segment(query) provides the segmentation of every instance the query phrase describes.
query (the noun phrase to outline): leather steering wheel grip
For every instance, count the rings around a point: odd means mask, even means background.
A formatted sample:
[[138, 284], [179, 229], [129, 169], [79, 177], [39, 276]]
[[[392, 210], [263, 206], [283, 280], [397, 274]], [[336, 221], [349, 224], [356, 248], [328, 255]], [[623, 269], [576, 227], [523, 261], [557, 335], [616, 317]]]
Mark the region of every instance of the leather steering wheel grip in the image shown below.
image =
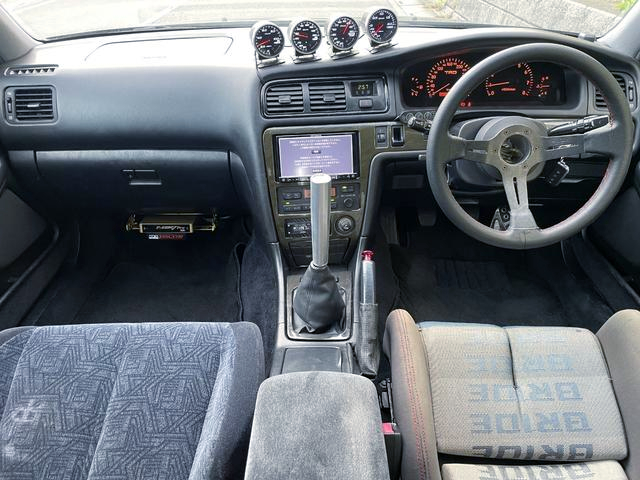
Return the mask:
[[[594, 58], [578, 50], [564, 45], [545, 43], [532, 43], [509, 48], [494, 54], [474, 66], [455, 83], [436, 112], [429, 135], [426, 152], [426, 164], [428, 180], [436, 200], [447, 217], [461, 230], [480, 241], [498, 247], [513, 249], [532, 249], [550, 245], [576, 234], [597, 219], [614, 199], [626, 177], [631, 162], [634, 127], [628, 102], [618, 84], [609, 71]], [[453, 151], [459, 150], [460, 145], [454, 145], [449, 129], [460, 102], [488, 77], [520, 62], [550, 62], [574, 69], [600, 90], [609, 108], [610, 121], [608, 125], [584, 134], [580, 140], [585, 152], [593, 152], [606, 155], [609, 159], [608, 167], [601, 183], [593, 195], [578, 211], [562, 222], [544, 229], [535, 226], [498, 231], [480, 223], [467, 214], [456, 200], [448, 185], [443, 159], [450, 159]], [[544, 137], [534, 131], [529, 134], [534, 145], [544, 145], [546, 140], [553, 137]]]

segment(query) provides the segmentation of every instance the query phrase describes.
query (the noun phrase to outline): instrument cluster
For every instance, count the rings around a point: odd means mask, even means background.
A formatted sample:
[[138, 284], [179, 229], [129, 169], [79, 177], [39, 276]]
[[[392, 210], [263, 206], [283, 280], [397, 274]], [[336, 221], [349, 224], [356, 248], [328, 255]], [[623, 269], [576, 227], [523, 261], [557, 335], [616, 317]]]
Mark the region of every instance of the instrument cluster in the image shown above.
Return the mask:
[[[543, 63], [526, 63], [522, 62], [491, 76], [480, 85], [460, 104], [461, 108], [489, 106], [556, 106], [564, 104], [566, 97], [565, 77], [563, 68], [553, 64]], [[411, 107], [437, 107], [460, 77], [478, 62], [490, 54], [490, 52], [485, 55], [466, 55], [442, 57], [417, 64], [405, 70], [402, 76], [402, 91], [405, 104]]]

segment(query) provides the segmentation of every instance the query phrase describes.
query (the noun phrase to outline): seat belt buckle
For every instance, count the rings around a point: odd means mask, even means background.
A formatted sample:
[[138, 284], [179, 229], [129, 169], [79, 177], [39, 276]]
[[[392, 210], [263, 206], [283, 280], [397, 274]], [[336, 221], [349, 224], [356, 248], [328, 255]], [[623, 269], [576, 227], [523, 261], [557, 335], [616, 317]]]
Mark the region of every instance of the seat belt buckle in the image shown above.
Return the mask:
[[400, 478], [400, 472], [402, 448], [401, 435], [396, 423], [386, 422], [381, 424], [384, 437], [388, 463], [390, 476], [390, 480], [396, 480]]

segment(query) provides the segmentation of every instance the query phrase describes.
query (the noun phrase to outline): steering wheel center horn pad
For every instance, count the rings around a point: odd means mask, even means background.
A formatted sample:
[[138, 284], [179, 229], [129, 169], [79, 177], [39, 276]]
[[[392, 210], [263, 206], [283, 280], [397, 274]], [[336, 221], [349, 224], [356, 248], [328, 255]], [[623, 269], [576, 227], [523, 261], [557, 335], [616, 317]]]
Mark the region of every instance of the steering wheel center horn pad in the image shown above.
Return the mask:
[[[547, 246], [574, 235], [597, 219], [615, 197], [626, 177], [631, 160], [634, 128], [628, 102], [615, 79], [605, 67], [592, 57], [574, 48], [556, 44], [538, 43], [517, 46], [500, 51], [474, 66], [454, 84], [436, 113], [431, 126], [426, 151], [428, 179], [435, 198], [442, 210], [455, 225], [469, 235], [487, 244], [510, 249], [526, 249]], [[465, 138], [464, 128], [458, 129], [459, 135], [452, 134], [450, 128], [459, 104], [479, 85], [487, 78], [519, 62], [549, 62], [572, 68], [584, 76], [600, 90], [609, 108], [610, 121], [607, 125], [582, 134], [550, 136], [545, 125], [533, 119], [519, 116], [490, 117], [473, 138]], [[539, 175], [546, 161], [591, 153], [607, 157], [610, 163], [599, 187], [593, 195], [578, 211], [562, 222], [544, 229], [539, 228], [529, 207], [527, 182]], [[475, 220], [458, 203], [448, 185], [445, 165], [460, 159], [476, 162], [487, 170], [499, 172], [511, 212], [510, 227], [505, 231], [498, 231]]]

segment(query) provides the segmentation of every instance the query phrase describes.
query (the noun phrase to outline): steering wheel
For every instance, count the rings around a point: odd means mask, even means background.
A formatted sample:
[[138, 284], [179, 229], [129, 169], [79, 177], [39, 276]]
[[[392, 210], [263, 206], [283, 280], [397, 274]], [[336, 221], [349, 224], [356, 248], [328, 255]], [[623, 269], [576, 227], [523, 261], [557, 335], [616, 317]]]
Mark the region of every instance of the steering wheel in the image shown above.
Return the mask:
[[[633, 139], [633, 123], [628, 102], [617, 82], [606, 68], [592, 57], [576, 49], [562, 45], [538, 43], [518, 46], [498, 52], [477, 64], [461, 77], [449, 91], [434, 117], [429, 134], [426, 152], [428, 180], [436, 200], [447, 217], [464, 232], [482, 242], [499, 247], [514, 249], [528, 249], [546, 246], [567, 238], [579, 232], [598, 218], [612, 201], [622, 185], [630, 165]], [[600, 89], [609, 109], [609, 124], [582, 134], [548, 136], [546, 125], [536, 120], [520, 116], [507, 116], [491, 118], [472, 140], [450, 133], [450, 125], [460, 103], [489, 76], [523, 61], [532, 62], [550, 62], [573, 68]], [[609, 160], [608, 167], [598, 188], [589, 200], [575, 213], [560, 223], [544, 229], [539, 228], [529, 207], [527, 188], [528, 174], [537, 166], [549, 160], [591, 152], [606, 156]], [[500, 172], [511, 214], [508, 230], [500, 231], [480, 223], [464, 211], [450, 190], [445, 169], [447, 162], [463, 159], [491, 166]]]

